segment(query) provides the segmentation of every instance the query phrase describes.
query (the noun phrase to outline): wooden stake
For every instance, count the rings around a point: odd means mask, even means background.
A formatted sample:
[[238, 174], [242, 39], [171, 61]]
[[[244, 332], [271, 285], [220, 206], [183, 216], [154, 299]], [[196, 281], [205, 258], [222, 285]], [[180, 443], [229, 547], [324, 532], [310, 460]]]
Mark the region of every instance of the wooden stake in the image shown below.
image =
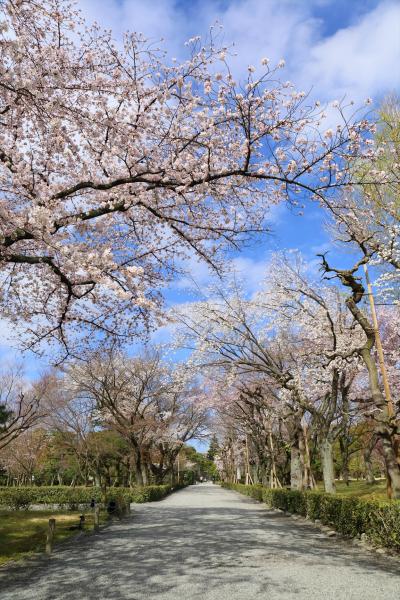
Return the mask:
[[100, 507], [96, 504], [94, 508], [94, 530], [97, 531], [99, 530], [99, 519]]
[[48, 522], [48, 526], [46, 540], [46, 545], [45, 550], [47, 555], [51, 554], [53, 549], [53, 545], [55, 529], [56, 521], [54, 518], [50, 518]]
[[246, 485], [249, 485], [252, 480], [250, 474], [249, 454], [248, 443], [248, 438], [246, 433], [246, 479], [245, 481]]
[[[384, 358], [384, 355], [379, 330], [373, 292], [369, 277], [368, 269], [366, 264], [364, 264], [364, 268], [367, 286], [368, 294], [371, 310], [374, 329], [376, 348], [377, 348], [378, 360], [381, 372], [387, 406], [389, 419], [394, 416], [394, 408], [390, 390]], [[389, 474], [387, 471], [387, 494], [389, 499], [392, 498], [393, 493], [392, 488], [392, 482]]]
[[365, 263], [364, 268], [367, 285], [369, 299], [374, 327], [375, 339], [378, 357], [383, 383], [388, 409], [388, 413], [391, 418], [394, 414], [394, 408], [389, 385], [386, 368], [384, 360], [384, 355], [379, 331], [377, 318], [374, 299], [372, 288], [369, 277], [367, 266]]
[[270, 487], [273, 488], [281, 488], [282, 486], [277, 475], [276, 468], [275, 460], [274, 447], [272, 435], [272, 433], [270, 430], [269, 435], [269, 439], [271, 455], [271, 464]]

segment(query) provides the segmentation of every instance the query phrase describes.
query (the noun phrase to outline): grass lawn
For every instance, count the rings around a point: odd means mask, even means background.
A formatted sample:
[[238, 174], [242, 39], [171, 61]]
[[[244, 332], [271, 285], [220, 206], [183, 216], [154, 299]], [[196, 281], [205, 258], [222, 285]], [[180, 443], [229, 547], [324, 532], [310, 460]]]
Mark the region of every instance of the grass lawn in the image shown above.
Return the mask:
[[[351, 481], [348, 486], [342, 481], [337, 481], [335, 482], [338, 495], [350, 497], [351, 496], [367, 500], [387, 500], [386, 487], [386, 480], [378, 480], [373, 484], [369, 484], [363, 480]], [[323, 483], [319, 483], [317, 487], [319, 492], [324, 490]]]
[[[23, 558], [35, 552], [44, 552], [47, 528], [49, 518], [56, 518], [55, 543], [62, 541], [76, 534], [78, 530], [70, 530], [69, 527], [79, 525], [79, 514], [85, 514], [85, 531], [93, 530], [93, 514], [80, 512], [20, 511], [0, 511], [0, 565], [12, 560]], [[100, 522], [106, 522], [106, 513], [100, 512]]]

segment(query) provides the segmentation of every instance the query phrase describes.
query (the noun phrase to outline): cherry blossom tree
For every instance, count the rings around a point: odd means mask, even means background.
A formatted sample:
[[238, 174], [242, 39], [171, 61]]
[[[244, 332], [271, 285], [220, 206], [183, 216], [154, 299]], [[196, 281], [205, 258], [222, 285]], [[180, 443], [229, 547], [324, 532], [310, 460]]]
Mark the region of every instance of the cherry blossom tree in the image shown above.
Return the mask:
[[[395, 404], [383, 394], [379, 373], [378, 365], [373, 352], [376, 341], [376, 329], [370, 317], [363, 308], [361, 303], [365, 296], [366, 292], [361, 279], [357, 274], [359, 267], [369, 261], [366, 255], [352, 267], [348, 269], [338, 269], [330, 266], [325, 256], [321, 256], [324, 272], [338, 278], [345, 287], [349, 289], [349, 294], [346, 299], [346, 305], [364, 334], [362, 342], [358, 349], [358, 353], [362, 357], [368, 373], [370, 393], [374, 404], [375, 411], [374, 415], [376, 435], [381, 444], [385, 460], [388, 483], [388, 493], [390, 497], [400, 498], [400, 470], [398, 436], [400, 432], [399, 426], [398, 403], [396, 398]], [[398, 359], [395, 364], [398, 369]]]
[[25, 431], [11, 442], [1, 453], [1, 462], [2, 466], [6, 471], [10, 479], [12, 479], [20, 485], [32, 485], [35, 480], [34, 473], [47, 449], [48, 436], [46, 431], [43, 428], [37, 427]]
[[346, 189], [322, 203], [334, 219], [333, 236], [354, 247], [363, 257], [368, 258], [371, 265], [379, 266], [379, 278], [377, 283], [381, 293], [385, 291], [395, 298], [399, 299], [400, 267], [400, 205], [399, 201], [400, 191], [400, 99], [395, 96], [390, 96], [383, 101], [377, 112], [377, 121], [374, 138], [365, 142], [369, 144], [375, 143], [375, 154], [368, 160], [351, 162], [351, 167], [358, 176], [360, 184], [357, 188]]
[[[182, 312], [180, 319], [184, 326], [184, 336], [196, 347], [200, 363], [206, 366], [223, 368], [235, 378], [258, 374], [264, 377], [263, 387], [277, 388], [279, 401], [297, 421], [290, 424], [292, 455], [294, 463], [302, 457], [302, 470], [306, 463], [302, 420], [305, 412], [311, 416], [314, 428], [318, 433], [318, 443], [322, 461], [325, 487], [327, 491], [334, 491], [333, 443], [340, 434], [344, 425], [342, 417], [347, 408], [353, 382], [360, 367], [357, 353], [363, 338], [361, 329], [348, 314], [338, 289], [332, 286], [324, 286], [307, 276], [298, 257], [291, 261], [283, 255], [277, 255], [271, 263], [265, 288], [252, 299], [245, 300], [236, 286], [231, 292], [213, 288], [210, 300], [202, 302]], [[302, 481], [303, 475], [295, 476], [296, 469], [292, 469], [293, 480]]]
[[21, 368], [17, 367], [6, 369], [0, 374], [0, 450], [5, 447], [24, 432], [35, 425], [43, 416], [44, 411], [41, 403], [46, 387], [46, 377], [39, 381], [30, 385], [23, 376]]
[[200, 438], [206, 434], [208, 408], [195, 384], [188, 379], [188, 374], [179, 368], [173, 369], [164, 362], [157, 351], [149, 352], [131, 359], [116, 351], [95, 354], [87, 363], [74, 363], [67, 371], [74, 394], [91, 400], [99, 422], [117, 431], [127, 442], [134, 456], [135, 479], [139, 485], [148, 484], [153, 476], [159, 484], [168, 475], [173, 473], [175, 460], [184, 443], [194, 438]]
[[83, 337], [91, 344], [111, 336], [121, 339], [144, 332], [159, 316], [160, 296], [157, 292], [189, 252], [218, 269], [220, 251], [226, 246], [237, 247], [246, 236], [265, 230], [265, 217], [269, 207], [283, 200], [296, 204], [300, 191], [326, 202], [334, 190], [353, 183], [349, 161], [374, 156], [374, 147], [367, 145], [370, 126], [368, 120], [347, 119], [341, 107], [337, 107], [338, 127], [326, 129], [324, 111], [291, 85], [279, 80], [277, 71], [284, 63], [271, 67], [267, 58], [261, 60], [260, 70], [250, 65], [244, 83], [236, 82], [229, 68], [229, 49], [219, 47], [215, 39], [203, 46], [199, 37], [188, 42], [188, 58], [181, 63], [166, 60], [164, 53], [139, 35], [127, 32], [121, 44], [114, 41], [111, 33], [85, 23], [76, 8], [65, 0], [6, 0], [1, 3], [0, 30], [0, 254], [3, 314], [20, 326], [26, 326], [25, 346], [41, 349], [41, 342], [61, 344], [64, 358], [80, 346]]
[[[83, 480], [87, 482], [90, 471], [94, 474], [96, 484], [100, 484], [100, 466], [97, 460], [97, 453], [93, 451], [92, 436], [96, 429], [96, 423], [93, 404], [85, 398], [80, 398], [71, 388], [62, 374], [55, 371], [50, 376], [43, 403], [45, 407], [46, 416], [43, 421], [47, 429], [57, 441], [57, 445], [62, 447], [66, 452], [75, 456], [78, 467]], [[62, 481], [62, 475], [59, 469], [57, 473], [58, 481]]]

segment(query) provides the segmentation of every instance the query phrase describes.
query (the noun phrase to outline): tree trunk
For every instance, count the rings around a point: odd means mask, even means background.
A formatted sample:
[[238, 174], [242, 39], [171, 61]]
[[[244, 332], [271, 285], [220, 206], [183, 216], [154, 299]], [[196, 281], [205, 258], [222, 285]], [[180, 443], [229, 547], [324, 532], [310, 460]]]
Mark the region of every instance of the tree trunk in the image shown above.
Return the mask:
[[301, 454], [303, 458], [303, 489], [311, 489], [315, 488], [315, 481], [312, 473], [311, 466], [311, 460], [309, 447], [308, 440], [308, 434], [307, 430], [308, 428], [305, 423], [302, 427], [301, 435], [299, 439], [299, 446]]
[[400, 499], [400, 468], [396, 451], [395, 452], [394, 437], [392, 431], [385, 423], [380, 423], [375, 430], [379, 439], [381, 440], [383, 454], [385, 462], [386, 472], [388, 480], [388, 498]]
[[143, 475], [140, 452], [136, 452], [135, 455], [134, 463], [135, 481], [138, 486], [144, 486]]
[[349, 483], [349, 451], [347, 439], [340, 438], [339, 442], [340, 446], [341, 460], [342, 463], [341, 468], [341, 475], [343, 480], [348, 487]]
[[298, 446], [292, 444], [291, 449], [290, 474], [290, 485], [291, 489], [296, 490], [303, 490], [303, 468], [300, 450]]
[[400, 499], [400, 466], [398, 461], [395, 430], [392, 427], [388, 404], [381, 391], [379, 383], [378, 369], [369, 349], [366, 348], [361, 352], [368, 371], [370, 387], [375, 406], [381, 410], [376, 417], [376, 422], [375, 433], [377, 437], [381, 442], [383, 454], [385, 462], [387, 481], [387, 490], [389, 498]]
[[368, 371], [371, 395], [375, 405], [379, 412], [376, 417], [377, 424], [375, 430], [376, 437], [381, 441], [383, 453], [385, 461], [387, 480], [387, 492], [389, 498], [400, 499], [400, 467], [397, 454], [395, 429], [393, 426], [393, 417], [388, 401], [384, 396], [380, 388], [378, 369], [372, 353], [372, 349], [375, 343], [375, 329], [368, 319], [357, 306], [365, 290], [361, 285], [361, 291], [351, 274], [349, 278], [349, 276], [346, 271], [346, 277], [342, 278], [342, 282], [353, 290], [353, 295], [345, 301], [353, 315], [363, 329], [367, 337], [367, 342], [360, 352]]
[[142, 464], [141, 468], [143, 485], [147, 486], [149, 483], [149, 476], [147, 466], [146, 464]]
[[322, 467], [324, 484], [325, 492], [330, 493], [336, 493], [335, 481], [335, 477], [333, 457], [333, 445], [329, 439], [325, 438], [320, 445], [320, 450]]
[[365, 474], [367, 483], [371, 484], [375, 483], [375, 479], [373, 471], [373, 467], [371, 457], [371, 452], [369, 448], [367, 448], [364, 453]]

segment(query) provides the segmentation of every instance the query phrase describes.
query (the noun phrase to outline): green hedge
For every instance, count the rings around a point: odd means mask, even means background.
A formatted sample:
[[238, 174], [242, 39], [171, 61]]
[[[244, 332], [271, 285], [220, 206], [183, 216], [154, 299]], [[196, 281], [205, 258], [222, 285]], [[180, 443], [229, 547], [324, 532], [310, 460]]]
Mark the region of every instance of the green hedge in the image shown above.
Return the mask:
[[292, 490], [263, 488], [259, 486], [249, 486], [241, 484], [228, 484], [224, 483], [222, 487], [232, 489], [266, 503], [270, 507], [301, 515], [312, 520], [319, 520], [324, 524], [330, 526], [338, 532], [346, 536], [357, 537], [364, 533], [371, 542], [375, 544], [400, 551], [400, 502], [390, 502], [368, 501], [357, 498], [342, 497], [331, 494], [309, 491], [304, 492]]
[[109, 488], [105, 497], [101, 490], [95, 487], [42, 486], [20, 487], [0, 487], [0, 506], [9, 507], [16, 510], [21, 509], [27, 510], [33, 504], [58, 504], [62, 508], [66, 508], [70, 510], [77, 509], [79, 504], [89, 504], [93, 498], [98, 502], [106, 502], [110, 499], [116, 498], [121, 499], [125, 502], [140, 503], [156, 501], [161, 499], [173, 491], [184, 486], [160, 485], [151, 485], [151, 486], [124, 488]]
[[7, 506], [16, 509], [28, 509], [33, 504], [58, 504], [62, 508], [66, 508], [73, 510], [77, 508], [79, 504], [89, 504], [93, 498], [98, 502], [102, 501], [103, 495], [100, 489], [92, 487], [45, 486], [33, 486], [29, 487], [0, 487], [0, 506]]
[[128, 501], [134, 503], [141, 503], [157, 501], [162, 499], [172, 492], [185, 487], [183, 484], [173, 486], [169, 484], [165, 484], [163, 485], [156, 485], [142, 486], [144, 487], [137, 486], [130, 488], [115, 488], [118, 494], [123, 496]]

